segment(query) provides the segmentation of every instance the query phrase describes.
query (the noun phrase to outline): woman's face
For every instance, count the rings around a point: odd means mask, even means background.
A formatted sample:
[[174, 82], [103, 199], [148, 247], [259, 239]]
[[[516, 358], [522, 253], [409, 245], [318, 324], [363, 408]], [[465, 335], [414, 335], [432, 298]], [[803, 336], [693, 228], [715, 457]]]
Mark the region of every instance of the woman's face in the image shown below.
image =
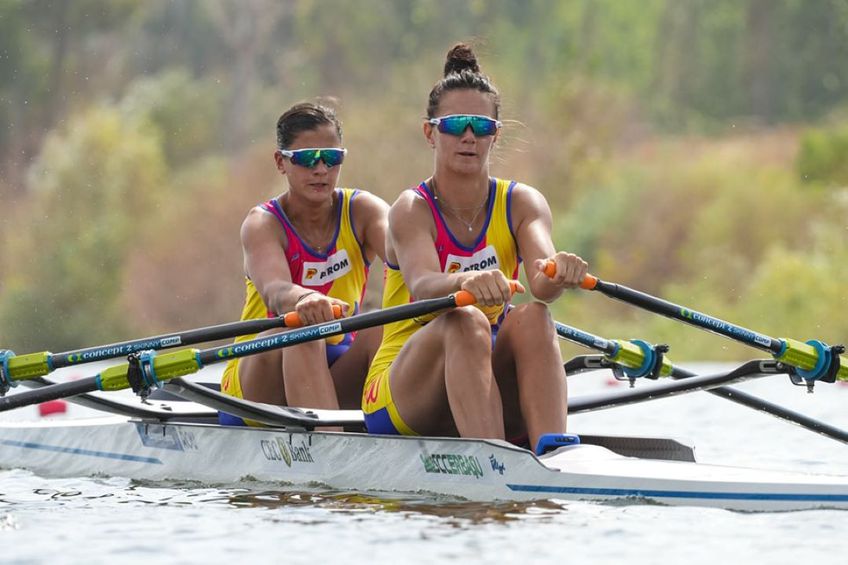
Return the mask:
[[[460, 136], [439, 132], [436, 126], [425, 122], [424, 129], [425, 136], [435, 151], [436, 169], [445, 168], [459, 174], [481, 174], [488, 175], [488, 167], [489, 153], [499, 134], [476, 137], [469, 126]], [[441, 98], [435, 117], [462, 114], [484, 115], [495, 118], [495, 105], [490, 95], [471, 89], [447, 91]]]
[[[287, 176], [291, 192], [313, 199], [317, 202], [330, 197], [337, 186], [341, 165], [329, 167], [323, 160], [319, 160], [313, 168], [294, 164], [290, 158], [283, 156], [278, 150], [275, 155], [278, 171]], [[286, 148], [290, 151], [307, 148], [341, 148], [341, 143], [335, 126], [327, 123], [312, 130], [307, 130], [298, 134], [291, 145]]]

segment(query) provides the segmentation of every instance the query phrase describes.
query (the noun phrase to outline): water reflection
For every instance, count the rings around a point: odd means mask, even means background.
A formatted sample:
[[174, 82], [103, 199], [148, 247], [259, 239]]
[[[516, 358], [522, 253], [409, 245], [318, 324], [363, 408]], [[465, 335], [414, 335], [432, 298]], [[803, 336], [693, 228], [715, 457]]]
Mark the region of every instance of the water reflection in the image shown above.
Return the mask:
[[302, 506], [325, 509], [338, 514], [355, 514], [380, 512], [430, 516], [446, 520], [456, 520], [458, 525], [493, 523], [505, 523], [529, 517], [542, 518], [559, 514], [564, 511], [565, 505], [556, 501], [508, 502], [472, 502], [453, 498], [426, 496], [410, 497], [406, 495], [402, 497], [390, 493], [376, 495], [347, 492], [289, 492], [275, 491], [248, 491], [233, 493], [229, 496], [229, 505], [240, 508], [258, 508], [277, 509]]

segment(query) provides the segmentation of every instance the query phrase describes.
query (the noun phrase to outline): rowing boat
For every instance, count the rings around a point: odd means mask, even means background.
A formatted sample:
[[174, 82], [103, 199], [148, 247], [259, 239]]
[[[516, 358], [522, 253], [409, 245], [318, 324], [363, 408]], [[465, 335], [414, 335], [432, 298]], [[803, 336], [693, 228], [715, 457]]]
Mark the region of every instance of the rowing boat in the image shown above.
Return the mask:
[[[196, 481], [203, 484], [236, 486], [258, 482], [286, 488], [321, 489], [377, 494], [396, 493], [486, 501], [557, 499], [717, 507], [745, 511], [780, 511], [819, 508], [848, 509], [848, 478], [710, 465], [695, 462], [694, 449], [673, 439], [581, 435], [582, 444], [563, 447], [542, 456], [503, 441], [454, 438], [382, 436], [355, 432], [329, 432], [313, 430], [326, 423], [361, 429], [363, 416], [357, 411], [307, 411], [238, 401], [179, 378], [166, 386], [170, 392], [218, 406], [230, 405], [232, 411], [266, 420], [276, 419], [276, 428], [223, 427], [215, 422], [216, 411], [192, 402], [157, 401], [136, 407], [134, 415], [115, 415], [90, 419], [0, 423], [0, 461], [45, 476], [79, 477], [103, 474], [150, 481]], [[130, 403], [113, 402], [112, 411], [123, 412]]]
[[[63, 362], [67, 366], [84, 360], [79, 351], [56, 355], [46, 352], [16, 357], [9, 351], [0, 351], [0, 393], [20, 382], [37, 389], [0, 398], [0, 412], [62, 397], [114, 415], [91, 420], [0, 424], [0, 467], [26, 468], [45, 476], [115, 475], [134, 479], [191, 481], [232, 486], [246, 482], [272, 483], [287, 488], [320, 488], [367, 493], [408, 493], [486, 501], [551, 499], [630, 502], [707, 506], [746, 511], [779, 511], [821, 508], [848, 509], [848, 478], [696, 463], [693, 449], [672, 439], [584, 435], [580, 444], [563, 446], [541, 455], [503, 441], [466, 438], [404, 437], [365, 434], [362, 412], [309, 410], [260, 404], [233, 398], [182, 378], [207, 365], [472, 303], [460, 290], [456, 295], [412, 303], [208, 350], [185, 349], [157, 357], [154, 350], [201, 340], [209, 329], [88, 349], [89, 357], [118, 356], [142, 341], [153, 348], [87, 379], [59, 384], [44, 376]], [[569, 375], [584, 369], [610, 368], [625, 380], [669, 376], [675, 379], [651, 387], [568, 399], [570, 415], [704, 389], [847, 444], [848, 432], [727, 387], [736, 382], [782, 373], [811, 390], [816, 381], [848, 380], [848, 363], [840, 346], [772, 338], [623, 287], [594, 279], [590, 288], [772, 353], [773, 359], [753, 360], [733, 370], [713, 375], [695, 375], [672, 366], [664, 354], [667, 348], [638, 341], [607, 340], [557, 323], [560, 336], [604, 353], [572, 359], [566, 366]], [[262, 422], [267, 428], [221, 426], [217, 422], [218, 411]], [[107, 398], [91, 392], [128, 389], [140, 393], [143, 402]], [[182, 400], [145, 400], [153, 388], [161, 388]], [[322, 431], [328, 427], [344, 427], [345, 432]], [[225, 332], [242, 331], [237, 323]], [[274, 325], [298, 326], [273, 320]]]

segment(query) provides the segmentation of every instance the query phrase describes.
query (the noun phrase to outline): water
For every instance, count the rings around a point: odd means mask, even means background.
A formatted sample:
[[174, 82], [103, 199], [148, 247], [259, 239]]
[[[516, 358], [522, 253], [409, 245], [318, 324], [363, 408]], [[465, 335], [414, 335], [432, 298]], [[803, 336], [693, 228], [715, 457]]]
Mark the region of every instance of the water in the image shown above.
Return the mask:
[[[189, 484], [144, 484], [117, 477], [46, 479], [21, 470], [0, 470], [0, 563], [227, 563], [252, 561], [298, 563], [429, 563], [453, 560], [496, 563], [526, 560], [542, 563], [627, 563], [631, 565], [684, 562], [688, 565], [713, 564], [720, 560], [782, 564], [848, 560], [848, 541], [836, 529], [847, 513], [830, 511], [748, 514], [715, 509], [558, 502], [487, 504], [396, 498], [381, 499], [349, 493], [282, 493], [265, 484], [246, 488], [218, 488]], [[844, 474], [848, 476], [848, 446], [704, 393], [698, 393], [571, 417], [570, 428], [576, 432], [666, 436], [691, 440], [701, 462]], [[736, 387], [847, 429], [846, 406], [848, 387], [822, 384], [813, 396], [789, 384], [785, 377], [770, 377]], [[605, 374], [573, 376], [569, 382], [573, 396], [608, 387]]]

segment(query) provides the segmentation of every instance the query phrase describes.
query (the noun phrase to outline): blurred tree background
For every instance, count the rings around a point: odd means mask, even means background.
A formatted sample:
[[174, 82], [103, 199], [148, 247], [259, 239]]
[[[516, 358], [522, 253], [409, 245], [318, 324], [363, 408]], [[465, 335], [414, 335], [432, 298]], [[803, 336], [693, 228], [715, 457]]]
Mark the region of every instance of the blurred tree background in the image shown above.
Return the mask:
[[[0, 0], [0, 344], [22, 353], [46, 348], [55, 351], [238, 319], [242, 300], [240, 223], [251, 205], [286, 189], [272, 162], [275, 120], [291, 103], [320, 97], [338, 107], [350, 153], [341, 183], [371, 190], [389, 201], [428, 175], [433, 164], [420, 131], [428, 91], [440, 76], [446, 50], [458, 40], [474, 44], [483, 68], [501, 89], [506, 127], [493, 161], [493, 174], [536, 185], [552, 203], [557, 247], [582, 254], [598, 275], [774, 335], [842, 342], [848, 339], [848, 27], [847, 0], [157, 0]], [[599, 335], [670, 342], [674, 359], [739, 359], [752, 354], [730, 342], [589, 293], [573, 292], [553, 306], [558, 319]], [[382, 279], [377, 271], [372, 306]]]

